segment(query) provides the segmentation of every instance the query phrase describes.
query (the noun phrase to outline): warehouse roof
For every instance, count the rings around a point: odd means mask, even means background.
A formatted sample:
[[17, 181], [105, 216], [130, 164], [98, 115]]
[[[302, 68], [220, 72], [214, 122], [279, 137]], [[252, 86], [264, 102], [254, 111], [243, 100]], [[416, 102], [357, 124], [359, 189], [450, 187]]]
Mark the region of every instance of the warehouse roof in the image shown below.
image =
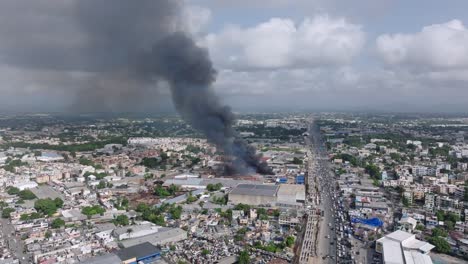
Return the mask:
[[232, 190], [230, 194], [247, 195], [268, 196], [276, 196], [277, 192], [278, 192], [279, 186], [275, 185], [267, 185], [247, 184], [240, 184]]
[[88, 259], [81, 263], [88, 264], [111, 264], [120, 263], [121, 261], [121, 260], [117, 255], [113, 254], [107, 254], [99, 256], [98, 256]]
[[140, 244], [126, 248], [123, 249], [117, 252], [118, 257], [123, 261], [128, 260], [134, 258], [139, 259], [144, 257], [153, 255], [161, 251], [160, 250], [160, 249], [148, 242], [147, 242]]

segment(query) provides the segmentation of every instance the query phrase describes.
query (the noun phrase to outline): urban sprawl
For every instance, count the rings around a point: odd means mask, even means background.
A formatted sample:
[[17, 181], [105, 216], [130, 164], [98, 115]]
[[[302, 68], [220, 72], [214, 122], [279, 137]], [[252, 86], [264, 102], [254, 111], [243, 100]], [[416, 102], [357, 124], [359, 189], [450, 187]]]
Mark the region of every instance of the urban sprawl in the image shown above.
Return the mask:
[[0, 264], [31, 263], [49, 264], [60, 263], [114, 264], [119, 263], [259, 263], [377, 263], [465, 263], [468, 257], [468, 142], [465, 138], [468, 130], [468, 118], [455, 116], [407, 114], [298, 113], [294, 114], [239, 114], [235, 127], [239, 136], [255, 148], [262, 162], [266, 162], [274, 174], [263, 175], [252, 172], [239, 175], [226, 175], [225, 165], [230, 161], [224, 153], [176, 116], [101, 115], [59, 116], [46, 114], [0, 115]]

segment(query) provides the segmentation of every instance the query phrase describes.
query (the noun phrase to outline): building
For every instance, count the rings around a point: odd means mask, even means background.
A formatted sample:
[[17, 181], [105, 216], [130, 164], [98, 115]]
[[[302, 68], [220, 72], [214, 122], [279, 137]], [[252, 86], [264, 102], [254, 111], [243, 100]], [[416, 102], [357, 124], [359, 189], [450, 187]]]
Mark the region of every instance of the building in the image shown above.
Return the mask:
[[118, 251], [116, 254], [120, 259], [122, 264], [128, 264], [147, 263], [151, 263], [151, 261], [161, 258], [161, 250], [155, 246], [150, 243], [146, 242], [145, 243], [126, 248]]
[[265, 205], [275, 203], [277, 199], [277, 194], [280, 186], [274, 185], [247, 184], [240, 184], [232, 190], [229, 194], [229, 202], [235, 204], [244, 203], [242, 204], [257, 205], [255, 206], [261, 205]]
[[424, 208], [429, 210], [432, 211], [435, 206], [435, 203], [436, 195], [432, 193], [426, 193], [425, 196], [424, 204]]
[[279, 189], [277, 193], [277, 201], [281, 203], [302, 203], [302, 205], [305, 201], [305, 185], [284, 184], [279, 187]]
[[122, 247], [126, 248], [130, 247], [147, 242], [151, 243], [153, 245], [158, 246], [181, 241], [187, 239], [187, 233], [185, 230], [178, 228], [173, 228], [162, 227], [157, 231], [159, 232], [139, 237], [125, 240], [119, 243]]
[[428, 253], [435, 247], [432, 244], [416, 239], [415, 235], [399, 230], [380, 238], [376, 242], [376, 252], [382, 254], [382, 264], [404, 264], [408, 263], [431, 264], [433, 263]]
[[400, 219], [398, 223], [398, 229], [406, 232], [413, 233], [413, 232], [417, 225], [417, 221], [414, 218], [410, 217], [404, 217]]

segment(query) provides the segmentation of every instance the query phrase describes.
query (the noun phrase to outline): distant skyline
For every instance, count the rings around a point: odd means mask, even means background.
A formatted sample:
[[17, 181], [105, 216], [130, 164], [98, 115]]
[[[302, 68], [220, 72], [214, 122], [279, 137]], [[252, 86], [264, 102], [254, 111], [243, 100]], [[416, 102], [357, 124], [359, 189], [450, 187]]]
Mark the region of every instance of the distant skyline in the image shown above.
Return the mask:
[[[468, 2], [461, 0], [446, 1], [428, 0], [401, 1], [383, 0], [330, 1], [322, 0], [244, 0], [230, 1], [208, 0], [185, 0], [182, 5], [183, 19], [180, 28], [194, 35], [199, 45], [207, 48], [218, 72], [214, 88], [217, 94], [237, 112], [254, 111], [292, 111], [296, 110], [329, 111], [449, 112], [468, 112]], [[134, 94], [126, 90], [124, 95], [117, 98], [101, 93], [98, 104], [89, 107], [75, 99], [94, 88], [90, 86], [98, 69], [82, 67], [84, 61], [92, 59], [88, 38], [74, 16], [76, 0], [2, 0], [0, 4], [0, 111], [18, 112], [131, 111], [156, 112], [171, 109], [169, 94], [162, 84], [157, 90], [150, 86]], [[124, 85], [130, 87], [142, 84], [126, 80], [99, 82], [99, 86], [106, 86], [105, 90]], [[138, 21], [144, 27], [152, 27], [151, 21]]]

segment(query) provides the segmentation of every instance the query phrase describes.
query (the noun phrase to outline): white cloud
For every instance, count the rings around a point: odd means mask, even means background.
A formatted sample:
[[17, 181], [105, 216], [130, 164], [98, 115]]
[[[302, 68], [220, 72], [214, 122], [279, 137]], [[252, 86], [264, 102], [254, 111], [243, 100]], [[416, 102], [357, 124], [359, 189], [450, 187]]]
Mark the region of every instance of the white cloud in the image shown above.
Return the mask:
[[233, 25], [227, 27], [219, 33], [209, 34], [204, 40], [202, 44], [208, 47], [217, 67], [233, 69], [266, 69], [289, 68], [303, 68], [327, 65], [340, 65], [349, 63], [359, 52], [364, 44], [365, 36], [359, 25], [349, 23], [344, 19], [336, 19], [324, 15], [311, 18], [307, 18], [297, 25], [292, 19], [273, 18], [266, 22], [250, 28], [243, 28]]
[[200, 32], [201, 31], [210, 23], [212, 15], [210, 9], [195, 5], [186, 5], [188, 6], [184, 6], [183, 15], [183, 16], [185, 20], [184, 22], [188, 32], [195, 33], [195, 34]]
[[457, 20], [452, 20], [446, 23], [430, 25], [423, 28], [420, 32], [412, 34], [392, 34], [394, 35], [385, 34], [378, 37], [376, 42], [379, 55], [383, 58], [386, 63], [393, 65], [399, 64], [412, 66], [420, 69], [429, 68], [443, 69], [456, 68], [464, 68], [468, 67], [468, 31], [461, 21]]

